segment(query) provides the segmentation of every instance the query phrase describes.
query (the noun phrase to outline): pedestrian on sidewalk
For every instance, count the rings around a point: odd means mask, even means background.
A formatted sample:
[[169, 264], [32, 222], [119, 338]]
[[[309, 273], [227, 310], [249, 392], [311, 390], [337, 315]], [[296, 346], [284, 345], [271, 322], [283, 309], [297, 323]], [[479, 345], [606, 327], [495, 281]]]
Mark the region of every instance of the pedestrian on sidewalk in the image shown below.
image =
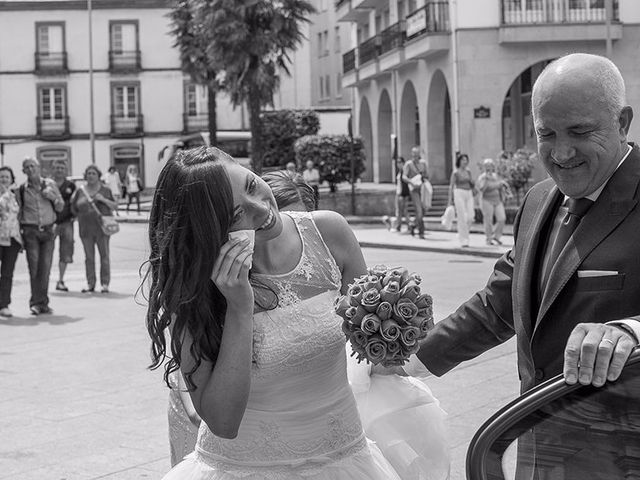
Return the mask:
[[308, 160], [306, 163], [306, 167], [302, 174], [303, 179], [312, 189], [314, 193], [315, 204], [313, 210], [317, 210], [319, 203], [319, 196], [320, 174], [318, 168], [317, 169], [313, 160]]
[[404, 156], [399, 156], [396, 161], [396, 180], [395, 203], [395, 220], [392, 222], [387, 219], [388, 224], [388, 228], [394, 228], [396, 232], [401, 232], [402, 222], [406, 223], [408, 228], [410, 228], [409, 223], [410, 223], [407, 211], [407, 207], [411, 197], [409, 187], [407, 182], [403, 180], [403, 173], [405, 162]]
[[419, 238], [424, 239], [425, 230], [423, 217], [424, 213], [423, 204], [421, 196], [422, 186], [425, 181], [428, 181], [428, 165], [426, 160], [421, 158], [419, 146], [414, 146], [411, 150], [411, 157], [405, 163], [402, 172], [402, 178], [408, 185], [411, 200], [414, 206], [415, 212], [415, 224], [410, 227], [410, 231], [413, 237], [415, 225], [418, 229]]
[[[119, 205], [122, 195], [123, 185], [121, 180], [120, 175], [116, 167], [112, 165], [109, 167], [108, 172], [104, 174], [102, 180], [110, 189], [115, 202]], [[119, 215], [117, 207], [114, 214]]]
[[477, 188], [480, 193], [484, 227], [487, 245], [502, 245], [501, 238], [506, 221], [506, 217], [504, 201], [510, 193], [510, 189], [508, 183], [497, 174], [494, 159], [488, 158], [483, 161], [483, 173], [478, 177]]
[[0, 169], [0, 317], [11, 317], [12, 313], [10, 309], [13, 274], [16, 262], [23, 245], [18, 216], [19, 212], [19, 206], [15, 194], [11, 188], [15, 182], [15, 177], [11, 168], [3, 165]]
[[63, 210], [57, 213], [55, 230], [56, 236], [59, 240], [59, 244], [58, 248], [59, 256], [58, 268], [59, 274], [55, 289], [59, 291], [69, 291], [64, 282], [64, 277], [68, 264], [73, 262], [74, 244], [74, 219], [71, 209], [70, 200], [76, 188], [74, 183], [67, 179], [68, 170], [66, 160], [62, 159], [56, 159], [53, 163], [53, 178], [61, 194], [64, 204]]
[[468, 167], [469, 165], [469, 158], [467, 154], [461, 153], [456, 154], [455, 170], [452, 173], [450, 180], [448, 205], [454, 205], [456, 211], [458, 236], [461, 247], [469, 247], [470, 227], [474, 220], [475, 214], [474, 200], [475, 184], [472, 174]]
[[48, 292], [50, 273], [54, 250], [56, 213], [62, 211], [64, 207], [64, 202], [54, 180], [47, 178], [42, 178], [39, 161], [31, 157], [27, 157], [23, 162], [23, 172], [27, 177], [27, 181], [20, 186], [16, 197], [20, 207], [19, 217], [30, 276], [31, 296], [29, 302], [31, 315], [48, 314], [53, 312], [49, 305]]
[[140, 202], [140, 195], [143, 188], [137, 166], [131, 163], [127, 168], [125, 179], [125, 187], [128, 200], [126, 209], [129, 213], [132, 200], [135, 198], [137, 205], [137, 212], [139, 215], [141, 211]]
[[100, 280], [102, 293], [108, 293], [110, 281], [110, 267], [109, 236], [104, 233], [102, 229], [100, 216], [96, 210], [97, 207], [101, 215], [112, 215], [117, 205], [111, 194], [111, 190], [100, 181], [102, 174], [97, 166], [89, 164], [84, 173], [85, 184], [75, 192], [71, 202], [71, 210], [78, 217], [79, 233], [85, 253], [85, 268], [87, 287], [82, 289], [82, 293], [91, 293], [95, 291], [96, 282], [95, 261], [96, 246], [100, 256]]

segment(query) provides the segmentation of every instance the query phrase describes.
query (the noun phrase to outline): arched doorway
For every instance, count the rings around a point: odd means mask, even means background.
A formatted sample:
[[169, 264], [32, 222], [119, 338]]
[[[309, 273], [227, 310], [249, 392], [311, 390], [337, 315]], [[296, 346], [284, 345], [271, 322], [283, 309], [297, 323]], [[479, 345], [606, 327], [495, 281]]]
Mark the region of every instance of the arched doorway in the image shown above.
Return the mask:
[[362, 181], [369, 182], [373, 181], [373, 149], [372, 138], [373, 140], [371, 117], [368, 101], [365, 96], [361, 100], [359, 123], [359, 131], [363, 142], [365, 155], [365, 170], [360, 177]]
[[378, 111], [378, 130], [377, 134], [378, 142], [378, 182], [392, 182], [393, 175], [392, 164], [392, 147], [391, 143], [392, 125], [392, 110], [390, 98], [386, 89], [382, 91]]
[[419, 112], [417, 104], [417, 97], [412, 81], [407, 81], [404, 87], [401, 99], [400, 116], [400, 136], [399, 155], [408, 158], [412, 147], [420, 144], [420, 129]]
[[520, 148], [526, 148], [535, 151], [537, 147], [536, 142], [536, 137], [531, 118], [531, 95], [532, 87], [539, 75], [547, 64], [553, 60], [546, 60], [537, 63], [527, 68], [514, 80], [506, 94], [503, 104], [502, 113], [502, 150], [513, 152]]
[[427, 128], [428, 158], [432, 184], [447, 184], [452, 171], [452, 148], [451, 109], [449, 95], [445, 77], [439, 69], [432, 77], [427, 103]]

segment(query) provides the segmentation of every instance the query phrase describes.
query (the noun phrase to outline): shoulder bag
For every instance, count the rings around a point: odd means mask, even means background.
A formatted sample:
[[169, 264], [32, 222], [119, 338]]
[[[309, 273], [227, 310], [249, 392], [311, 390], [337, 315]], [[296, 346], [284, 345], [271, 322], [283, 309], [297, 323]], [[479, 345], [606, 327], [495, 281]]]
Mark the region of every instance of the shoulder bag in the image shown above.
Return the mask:
[[105, 235], [110, 236], [120, 231], [120, 226], [116, 220], [114, 215], [103, 215], [99, 210], [95, 204], [93, 198], [89, 195], [84, 186], [80, 187], [87, 198], [90, 204], [96, 212], [99, 218], [102, 231]]

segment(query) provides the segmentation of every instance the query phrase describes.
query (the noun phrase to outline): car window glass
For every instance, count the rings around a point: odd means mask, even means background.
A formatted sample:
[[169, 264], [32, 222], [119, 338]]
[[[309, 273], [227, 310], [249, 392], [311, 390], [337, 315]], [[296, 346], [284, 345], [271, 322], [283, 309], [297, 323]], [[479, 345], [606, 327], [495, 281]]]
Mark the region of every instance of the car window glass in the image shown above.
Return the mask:
[[509, 427], [493, 442], [486, 456], [484, 476], [470, 477], [476, 479], [484, 478], [493, 479], [579, 480], [586, 479], [640, 479], [640, 361], [627, 366], [619, 380], [599, 389], [594, 387], [581, 387], [546, 403]]

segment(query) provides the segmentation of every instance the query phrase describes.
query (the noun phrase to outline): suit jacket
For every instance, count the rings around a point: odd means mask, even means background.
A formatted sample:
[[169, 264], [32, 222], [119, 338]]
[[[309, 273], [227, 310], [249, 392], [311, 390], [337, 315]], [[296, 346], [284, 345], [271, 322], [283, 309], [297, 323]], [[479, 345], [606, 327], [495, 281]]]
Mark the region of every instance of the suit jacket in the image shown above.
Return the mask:
[[[497, 261], [487, 285], [448, 317], [437, 324], [425, 340], [418, 354], [420, 359], [433, 374], [442, 375], [461, 362], [473, 358], [517, 334], [518, 368], [522, 392], [562, 372], [564, 349], [570, 333], [578, 323], [602, 323], [640, 315], [640, 208], [637, 204], [640, 198], [640, 149], [632, 144], [633, 150], [611, 178], [594, 204], [583, 218], [552, 268], [544, 291], [538, 295], [538, 273], [546, 240], [547, 227], [556, 213], [562, 194], [550, 178], [537, 184], [528, 192], [518, 213], [514, 227], [515, 247]], [[578, 276], [578, 271], [616, 271], [614, 276]]]

